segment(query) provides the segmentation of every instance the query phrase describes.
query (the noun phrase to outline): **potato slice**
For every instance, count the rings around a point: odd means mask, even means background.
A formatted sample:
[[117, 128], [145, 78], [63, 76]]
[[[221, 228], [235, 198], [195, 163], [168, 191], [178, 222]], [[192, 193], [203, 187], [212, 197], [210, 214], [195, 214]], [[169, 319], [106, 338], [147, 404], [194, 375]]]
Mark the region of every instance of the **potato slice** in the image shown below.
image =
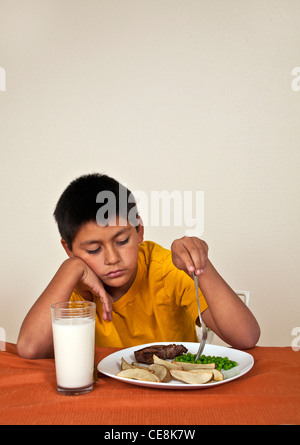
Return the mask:
[[210, 370], [216, 368], [216, 364], [214, 363], [207, 364], [203, 364], [184, 362], [180, 362], [172, 361], [172, 363], [176, 363], [180, 365], [184, 371], [185, 370], [200, 369], [208, 369]]
[[134, 366], [129, 363], [122, 357], [121, 360], [121, 370], [124, 370], [133, 368]]
[[213, 373], [213, 380], [216, 381], [220, 381], [224, 380], [224, 377], [222, 372], [216, 369], [207, 370], [203, 369], [192, 369], [188, 371], [190, 372], [197, 373], [204, 373], [208, 372], [208, 371]]
[[116, 374], [116, 376], [137, 380], [144, 381], [160, 382], [159, 378], [152, 372], [147, 369], [135, 368], [129, 368], [124, 370], [123, 370]]
[[143, 369], [149, 369], [147, 365], [146, 364], [144, 365], [137, 362], [133, 362], [131, 363], [132, 367]]
[[146, 366], [140, 365], [140, 364], [136, 362], [128, 363], [122, 356], [121, 361], [121, 370], [131, 369], [133, 368], [148, 369], [148, 367]]
[[185, 383], [192, 384], [204, 384], [212, 380], [213, 378], [213, 372], [211, 371], [197, 372], [193, 372], [181, 370], [177, 370], [171, 369], [170, 372], [172, 377], [175, 379]]
[[171, 375], [167, 367], [163, 365], [155, 364], [151, 364], [148, 368], [149, 370], [154, 371], [154, 374], [159, 378], [161, 382], [166, 383], [170, 382], [171, 378]]
[[172, 369], [177, 370], [181, 370], [182, 368], [181, 364], [177, 364], [177, 362], [170, 362], [166, 360], [161, 359], [154, 354], [153, 353], [153, 358], [154, 364], [162, 365], [166, 367], [170, 370]]
[[222, 372], [217, 369], [213, 369], [214, 379], [216, 381], [220, 381], [224, 380], [224, 377]]

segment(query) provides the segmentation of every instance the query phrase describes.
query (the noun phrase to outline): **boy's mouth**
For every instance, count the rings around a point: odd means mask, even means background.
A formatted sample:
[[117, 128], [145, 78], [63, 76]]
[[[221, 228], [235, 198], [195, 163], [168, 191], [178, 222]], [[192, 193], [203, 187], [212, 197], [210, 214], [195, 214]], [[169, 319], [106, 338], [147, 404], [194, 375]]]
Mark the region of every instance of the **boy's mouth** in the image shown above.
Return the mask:
[[106, 274], [106, 277], [111, 278], [113, 278], [121, 276], [124, 272], [124, 270], [113, 270]]

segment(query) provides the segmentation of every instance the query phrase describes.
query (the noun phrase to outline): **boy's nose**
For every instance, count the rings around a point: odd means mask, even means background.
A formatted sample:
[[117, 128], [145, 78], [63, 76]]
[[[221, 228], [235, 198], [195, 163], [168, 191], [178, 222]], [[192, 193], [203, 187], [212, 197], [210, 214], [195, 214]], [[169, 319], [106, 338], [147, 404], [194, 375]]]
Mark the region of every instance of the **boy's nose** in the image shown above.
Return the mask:
[[111, 248], [107, 248], [105, 254], [105, 264], [108, 265], [115, 264], [119, 262], [120, 260], [120, 258], [117, 251], [115, 249]]

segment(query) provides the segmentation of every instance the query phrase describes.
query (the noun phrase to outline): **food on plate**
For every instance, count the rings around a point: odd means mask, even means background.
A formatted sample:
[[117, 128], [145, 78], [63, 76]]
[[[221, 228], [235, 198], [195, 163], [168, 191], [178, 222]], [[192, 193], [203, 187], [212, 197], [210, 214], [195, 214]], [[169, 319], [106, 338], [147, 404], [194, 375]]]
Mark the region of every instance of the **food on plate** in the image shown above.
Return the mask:
[[192, 384], [204, 384], [213, 380], [213, 372], [211, 371], [190, 371], [178, 370], [172, 369], [174, 370], [170, 370], [171, 376], [175, 379], [185, 383]]
[[134, 352], [135, 358], [138, 363], [153, 364], [153, 354], [160, 358], [165, 360], [168, 359], [173, 359], [178, 356], [184, 354], [189, 350], [182, 345], [171, 344], [169, 345], [154, 345], [143, 348]]
[[166, 366], [157, 364], [150, 364], [148, 368], [149, 370], [154, 372], [155, 375], [159, 378], [160, 382], [165, 383], [169, 383], [172, 378], [169, 370]]
[[224, 377], [222, 372], [217, 369], [211, 369], [207, 368], [207, 369], [200, 368], [198, 369], [187, 370], [190, 372], [199, 373], [209, 372], [208, 371], [213, 373], [213, 380], [216, 381], [220, 381], [224, 380]]
[[154, 354], [153, 357], [153, 363], [155, 364], [162, 365], [166, 367], [170, 370], [171, 369], [175, 369], [179, 370], [183, 368], [182, 367], [181, 364], [175, 362], [171, 362], [166, 360], [164, 360], [158, 357]]
[[140, 364], [133, 362], [132, 364], [128, 363], [122, 356], [121, 361], [121, 370], [124, 370], [134, 368], [149, 369], [144, 366], [141, 366]]
[[129, 363], [122, 357], [121, 360], [121, 370], [124, 370], [133, 368], [133, 366]]
[[[150, 381], [157, 381], [167, 383], [171, 380], [171, 376], [169, 370], [165, 366], [157, 364], [152, 364], [148, 366], [142, 365], [135, 362], [129, 363], [122, 357], [121, 360], [121, 371], [116, 375], [123, 377], [131, 378], [139, 380], [150, 379]], [[135, 369], [147, 371], [148, 373], [132, 372], [131, 371], [122, 373], [122, 371], [133, 370], [131, 369]], [[149, 372], [155, 375], [159, 379], [153, 379], [153, 377], [149, 375]]]
[[187, 370], [198, 369], [209, 369], [209, 370], [217, 368], [215, 363], [204, 364], [200, 363], [193, 363], [178, 361], [172, 361], [172, 363], [178, 365], [176, 366], [181, 366], [183, 370]]
[[195, 361], [196, 355], [197, 354], [195, 354], [188, 353], [183, 355], [175, 357], [175, 361], [181, 364], [181, 365], [186, 362], [189, 363], [206, 365], [215, 364], [215, 366], [219, 371], [224, 370], [226, 371], [238, 365], [237, 362], [228, 359], [228, 357], [212, 356], [201, 355], [199, 359], [200, 360]]
[[[160, 383], [169, 383], [172, 379], [189, 384], [204, 384], [210, 382], [219, 382], [240, 373], [239, 368], [237, 363], [228, 359], [228, 357], [214, 357], [202, 355], [199, 360], [195, 361], [196, 354], [189, 353], [171, 357], [183, 348], [187, 353], [187, 349], [181, 345], [169, 345], [164, 347], [163, 345], [153, 345], [134, 352], [137, 361], [130, 363], [123, 357], [121, 359], [121, 370], [116, 375], [120, 377], [137, 380]], [[162, 356], [167, 357], [166, 359], [160, 357]], [[139, 363], [146, 363], [142, 365]]]
[[224, 378], [223, 374], [220, 370], [216, 369], [216, 364], [214, 363], [207, 364], [203, 364], [183, 362], [179, 362], [173, 361], [172, 363], [176, 364], [180, 363], [180, 365], [184, 371], [196, 372], [206, 372], [208, 371], [213, 373], [213, 380], [216, 381], [222, 381]]
[[234, 367], [227, 370], [222, 369], [222, 372], [224, 379], [228, 379], [237, 375], [240, 374], [240, 370], [238, 365]]
[[134, 367], [130, 368], [128, 368], [124, 370], [122, 370], [118, 373], [116, 375], [120, 377], [137, 380], [144, 381], [156, 382], [160, 382], [160, 379], [156, 376], [154, 372], [152, 372], [145, 368], [145, 369]]

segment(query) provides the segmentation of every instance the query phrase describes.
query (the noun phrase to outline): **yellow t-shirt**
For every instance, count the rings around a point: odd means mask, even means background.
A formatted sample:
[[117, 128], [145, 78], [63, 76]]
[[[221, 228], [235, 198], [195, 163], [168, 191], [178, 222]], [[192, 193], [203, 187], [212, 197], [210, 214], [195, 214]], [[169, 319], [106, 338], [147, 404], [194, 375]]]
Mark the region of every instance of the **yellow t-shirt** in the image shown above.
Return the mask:
[[[154, 342], [198, 342], [195, 327], [195, 322], [198, 316], [198, 308], [193, 280], [174, 266], [170, 251], [150, 241], [145, 241], [139, 245], [139, 253], [137, 274], [134, 282], [128, 292], [113, 304], [112, 322], [103, 321], [101, 317], [102, 309], [100, 299], [95, 297], [96, 307], [96, 345], [104, 347], [129, 347]], [[207, 308], [207, 304], [200, 290], [200, 306], [202, 312]], [[70, 300], [84, 300], [75, 290], [71, 296]]]

